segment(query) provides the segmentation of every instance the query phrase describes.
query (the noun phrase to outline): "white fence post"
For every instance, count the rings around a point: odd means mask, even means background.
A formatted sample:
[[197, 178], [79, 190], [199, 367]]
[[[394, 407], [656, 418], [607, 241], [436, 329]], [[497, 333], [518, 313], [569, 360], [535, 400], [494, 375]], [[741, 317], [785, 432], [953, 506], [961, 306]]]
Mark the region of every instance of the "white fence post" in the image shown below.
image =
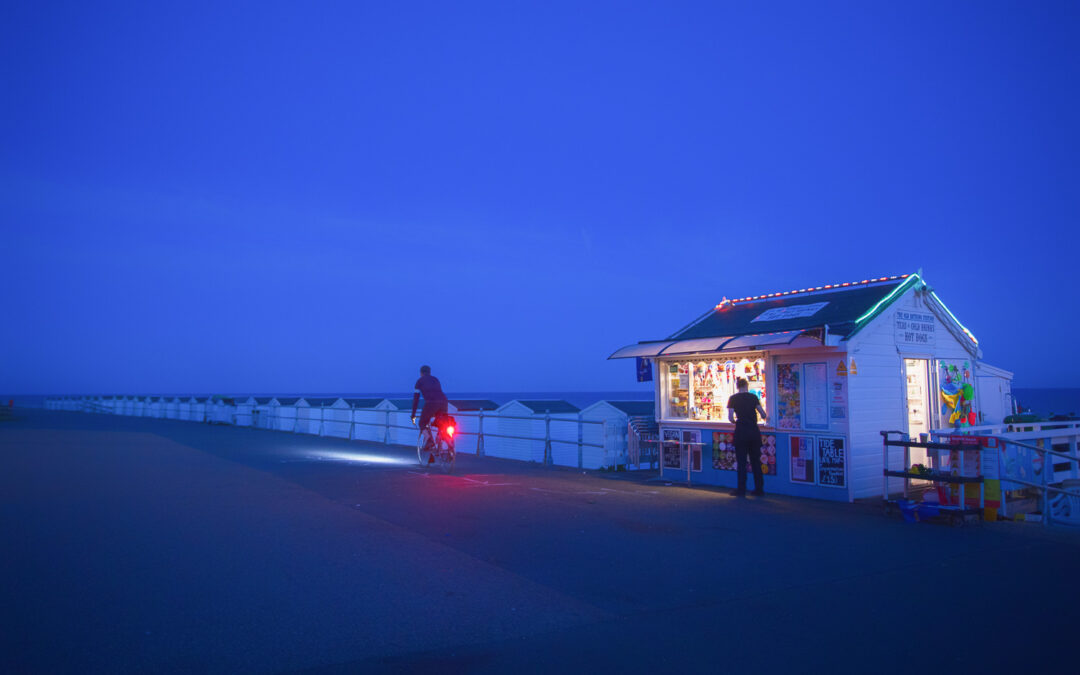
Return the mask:
[[551, 465], [553, 461], [552, 456], [550, 426], [551, 420], [550, 413], [545, 415], [545, 436], [544, 459], [544, 465]]
[[485, 456], [484, 439], [483, 425], [484, 419], [484, 410], [480, 409], [478, 413], [478, 433], [476, 454], [480, 457]]
[[583, 430], [582, 415], [579, 411], [578, 417], [577, 432], [577, 465], [579, 469], [583, 468]]

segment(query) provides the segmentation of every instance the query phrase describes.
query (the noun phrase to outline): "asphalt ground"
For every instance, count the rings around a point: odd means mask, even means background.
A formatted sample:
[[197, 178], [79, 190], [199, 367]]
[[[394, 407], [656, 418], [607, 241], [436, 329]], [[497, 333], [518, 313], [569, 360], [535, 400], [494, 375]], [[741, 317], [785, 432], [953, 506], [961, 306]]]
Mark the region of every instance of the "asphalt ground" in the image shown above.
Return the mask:
[[1028, 524], [999, 523], [960, 528], [887, 519], [878, 508], [772, 496], [739, 500], [723, 492], [664, 484], [644, 475], [578, 471], [461, 455], [453, 476], [418, 468], [409, 448], [176, 421], [22, 410], [18, 420], [0, 422], [0, 589], [0, 668], [5, 672], [589, 672], [662, 672], [690, 668], [713, 672], [1042, 673], [1074, 662], [1080, 626], [1080, 534]]

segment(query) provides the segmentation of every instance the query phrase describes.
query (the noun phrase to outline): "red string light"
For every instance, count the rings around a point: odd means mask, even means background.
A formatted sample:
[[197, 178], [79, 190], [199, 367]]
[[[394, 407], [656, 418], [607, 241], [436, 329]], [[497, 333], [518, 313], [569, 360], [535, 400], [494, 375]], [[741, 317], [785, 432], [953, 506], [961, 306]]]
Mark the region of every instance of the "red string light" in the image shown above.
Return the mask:
[[826, 285], [810, 288], [752, 296], [748, 296], [744, 298], [731, 299], [723, 298], [720, 303], [715, 306], [717, 310], [729, 309], [733, 304], [778, 297], [783, 297], [791, 295], [809, 293], [818, 291], [836, 289], [908, 278], [909, 274], [884, 277], [867, 279], [860, 282], [846, 282]]

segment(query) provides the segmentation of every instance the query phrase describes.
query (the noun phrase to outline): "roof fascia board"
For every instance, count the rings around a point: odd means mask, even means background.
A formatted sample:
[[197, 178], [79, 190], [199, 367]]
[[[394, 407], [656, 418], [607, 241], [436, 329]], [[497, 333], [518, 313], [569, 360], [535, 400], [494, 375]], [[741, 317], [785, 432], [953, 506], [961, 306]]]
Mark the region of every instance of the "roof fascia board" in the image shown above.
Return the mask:
[[909, 290], [919, 284], [925, 285], [920, 274], [916, 273], [910, 276], [855, 321], [857, 327], [843, 339], [848, 342], [857, 335], [864, 327], [868, 325]]
[[982, 352], [977, 340], [971, 332], [959, 322], [955, 316], [944, 304], [932, 289], [928, 288], [925, 296], [926, 304], [943, 323], [962, 346], [973, 355], [976, 360], [982, 358]]

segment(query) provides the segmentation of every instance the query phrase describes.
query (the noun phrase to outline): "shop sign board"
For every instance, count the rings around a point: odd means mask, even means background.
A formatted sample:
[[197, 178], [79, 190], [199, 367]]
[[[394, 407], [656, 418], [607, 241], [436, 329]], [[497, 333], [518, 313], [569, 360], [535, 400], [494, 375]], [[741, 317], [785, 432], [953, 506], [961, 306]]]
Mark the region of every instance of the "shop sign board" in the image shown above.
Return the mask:
[[919, 312], [911, 312], [898, 310], [895, 315], [895, 340], [898, 345], [915, 346], [935, 346], [935, 317], [931, 314]]
[[817, 463], [818, 485], [842, 488], [846, 486], [846, 456], [843, 437], [817, 437]]

